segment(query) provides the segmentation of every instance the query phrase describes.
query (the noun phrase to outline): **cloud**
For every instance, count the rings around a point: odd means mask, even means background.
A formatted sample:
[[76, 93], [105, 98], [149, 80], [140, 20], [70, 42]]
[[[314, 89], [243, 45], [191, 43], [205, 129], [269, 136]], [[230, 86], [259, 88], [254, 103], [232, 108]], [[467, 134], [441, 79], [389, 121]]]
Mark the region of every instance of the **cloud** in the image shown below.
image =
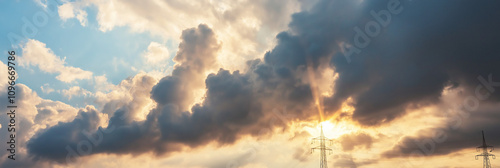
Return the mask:
[[[133, 121], [134, 116], [143, 108], [144, 103], [132, 104], [116, 104], [109, 109], [114, 111], [107, 127], [104, 131], [114, 130], [108, 135], [103, 136], [102, 142], [96, 145], [92, 153], [139, 153], [150, 151], [160, 154], [180, 150], [179, 146], [174, 144], [180, 143], [191, 147], [195, 147], [215, 141], [222, 144], [235, 142], [242, 135], [246, 134], [257, 135], [261, 133], [262, 127], [259, 123], [270, 123], [269, 119], [270, 114], [264, 115], [262, 105], [264, 101], [259, 99], [273, 100], [272, 88], [265, 88], [267, 81], [261, 81], [262, 87], [254, 87], [254, 78], [263, 79], [252, 71], [247, 74], [236, 71], [219, 70], [216, 74], [210, 74], [206, 78], [205, 74], [216, 67], [217, 63], [215, 58], [220, 45], [211, 29], [204, 25], [200, 25], [196, 28], [185, 30], [181, 37], [184, 41], [179, 44], [179, 49], [174, 60], [176, 64], [171, 75], [160, 80], [151, 90], [151, 98], [157, 103], [156, 107], [150, 111], [145, 120], [139, 121]], [[309, 93], [309, 87], [299, 86], [299, 92], [280, 91], [285, 93], [285, 99], [293, 99], [298, 102], [300, 101], [301, 92]], [[206, 95], [202, 102], [188, 108], [193, 99], [192, 91], [198, 89], [206, 89]], [[60, 144], [53, 147], [55, 153], [64, 153], [65, 149]], [[37, 157], [44, 157], [43, 150], [32, 150], [31, 154]], [[64, 156], [59, 154], [47, 159], [60, 161], [64, 160]], [[37, 148], [40, 139], [31, 139], [32, 148]], [[49, 138], [46, 134], [55, 134], [50, 129], [38, 136]], [[265, 108], [271, 110], [275, 104], [269, 101]], [[252, 67], [260, 67], [255, 64], [265, 65], [258, 61], [253, 61]], [[61, 123], [60, 125], [70, 124], [82, 120], [78, 118], [68, 123]], [[130, 145], [139, 142], [147, 145], [139, 147]], [[64, 143], [73, 144], [82, 139], [75, 139]], [[295, 84], [277, 84], [282, 87], [291, 87]], [[142, 86], [147, 80], [143, 78], [137, 82]], [[297, 107], [302, 103], [290, 102]], [[146, 92], [142, 91], [131, 95], [135, 98], [137, 94]], [[272, 123], [271, 127], [276, 124], [285, 124], [283, 123]], [[65, 130], [72, 132], [77, 133], [76, 130]], [[290, 108], [295, 112], [297, 108]], [[202, 84], [205, 77], [205, 85]], [[122, 143], [116, 143], [119, 139]]]
[[40, 128], [47, 128], [55, 125], [59, 122], [66, 122], [74, 118], [77, 113], [77, 109], [67, 104], [57, 101], [47, 100], [43, 99], [40, 103], [36, 105], [37, 111], [37, 113], [33, 120], [33, 122], [40, 126]]
[[[277, 27], [280, 25], [286, 25], [290, 13], [298, 8], [297, 2], [275, 1], [246, 1], [236, 4], [229, 1], [219, 1], [215, 2], [195, 1], [188, 3], [181, 1], [157, 2], [151, 1], [147, 1], [143, 3], [112, 1], [103, 2], [92, 0], [75, 2], [67, 2], [60, 6], [59, 12], [63, 13], [62, 19], [74, 17], [76, 11], [84, 9], [91, 5], [96, 5], [98, 12], [96, 17], [102, 31], [109, 31], [115, 27], [128, 25], [134, 30], [139, 31], [166, 32], [179, 31], [188, 27], [197, 25], [201, 22], [205, 22], [212, 25], [219, 24], [223, 24], [230, 27], [243, 26], [238, 24], [244, 24], [248, 27], [255, 26], [249, 23], [241, 22], [237, 19], [251, 19], [255, 18], [259, 24], [265, 24], [271, 27]], [[231, 22], [236, 24], [224, 24], [224, 22]], [[176, 12], [184, 14], [175, 16]], [[219, 22], [222, 16], [222, 23], [216, 23]], [[128, 10], [128, 14], [123, 12]]]
[[179, 48], [177, 53], [173, 60], [176, 62], [171, 76], [168, 76], [160, 80], [158, 84], [152, 89], [152, 98], [160, 104], [165, 104], [169, 103], [177, 105], [182, 110], [188, 110], [188, 106], [193, 103], [196, 98], [193, 91], [195, 90], [204, 88], [204, 81], [207, 72], [215, 70], [217, 66], [217, 62], [216, 57], [220, 48], [220, 44], [217, 40], [215, 35], [212, 30], [205, 25], [199, 25], [198, 28], [186, 29], [183, 33], [181, 37], [184, 40], [179, 44]]
[[2, 82], [0, 82], [0, 89], [2, 92], [6, 92], [7, 90], [7, 86], [9, 85], [8, 82], [8, 77], [9, 75], [7, 69], [8, 71], [8, 66], [2, 62], [0, 62], [0, 70], [2, 70], [3, 74], [0, 74], [0, 80], [2, 80]]
[[130, 111], [138, 113], [130, 113], [130, 118], [137, 120], [144, 120], [148, 112], [149, 114], [150, 108], [156, 106], [154, 102], [150, 97], [150, 92], [153, 86], [157, 84], [158, 80], [147, 74], [143, 73], [139, 73], [133, 77], [130, 77], [124, 80], [117, 85], [113, 85], [110, 92], [106, 92], [98, 91], [94, 94], [95, 100], [98, 108], [103, 110], [100, 112], [107, 114], [111, 116], [116, 111], [120, 108], [125, 107], [131, 109]]
[[[46, 163], [40, 163], [31, 159], [26, 152], [27, 151], [26, 142], [34, 136], [37, 132], [46, 128], [51, 127], [61, 122], [66, 122], [74, 118], [77, 111], [75, 108], [61, 102], [42, 99], [37, 94], [25, 85], [20, 83], [16, 83], [16, 106], [17, 104], [16, 115], [16, 160], [20, 160], [23, 162], [13, 162], [2, 159], [0, 161], [0, 167], [36, 167], [51, 167]], [[7, 107], [6, 92], [1, 92], [2, 97], [6, 98], [1, 104], [0, 111], [8, 111]], [[0, 129], [0, 134], [6, 135], [10, 134], [4, 124]], [[8, 151], [2, 150], [0, 153], [1, 158], [7, 158]], [[8, 123], [10, 122], [7, 117], [0, 117], [0, 123]], [[2, 136], [0, 140], [7, 142], [6, 136]], [[1, 80], [7, 79], [6, 77]], [[2, 69], [3, 71], [7, 69]]]
[[[406, 33], [400, 34], [396, 31], [387, 31], [378, 37], [359, 55], [358, 54], [351, 64], [346, 63], [345, 58], [339, 54], [332, 59], [332, 63], [340, 74], [336, 84], [334, 100], [348, 96], [355, 97], [354, 105], [356, 109], [353, 118], [364, 124], [373, 125], [390, 121], [404, 114], [410, 109], [414, 109], [430, 104], [439, 103], [440, 96], [445, 87], [455, 83], [466, 86], [472, 86], [467, 91], [473, 91], [477, 83], [477, 75], [498, 74], [500, 70], [490, 62], [497, 59], [498, 49], [492, 45], [499, 34], [495, 32], [498, 25], [490, 24], [495, 21], [483, 16], [495, 15], [500, 16], [500, 12], [494, 12], [486, 6], [499, 5], [495, 2], [491, 4], [464, 2], [455, 3], [453, 8], [449, 10], [441, 10], [440, 6], [448, 5], [448, 3], [438, 4], [422, 3], [407, 4], [410, 9], [403, 15], [397, 17], [390, 26], [396, 28], [404, 28]], [[430, 11], [429, 15], [417, 17], [414, 13], [423, 10]], [[461, 10], [477, 11], [472, 15], [467, 15], [457, 12]], [[481, 24], [490, 25], [485, 27], [461, 26], [463, 22], [469, 25]], [[436, 34], [425, 38], [418, 38], [428, 34]], [[446, 20], [446, 16], [453, 16], [454, 19]], [[469, 36], [467, 32], [475, 32], [473, 36]], [[479, 37], [484, 43], [477, 43]], [[463, 46], [458, 48], [456, 44], [463, 44]], [[498, 98], [498, 93], [493, 96]], [[476, 50], [480, 47], [484, 50]], [[333, 100], [330, 104], [335, 104]]]
[[87, 18], [87, 12], [79, 8], [77, 8], [71, 3], [64, 3], [64, 4], [58, 7], [58, 9], [59, 17], [64, 21], [66, 21], [68, 19], [75, 18], [79, 21], [82, 26], [86, 26], [88, 21]]
[[[457, 2], [452, 10], [444, 10], [425, 2], [412, 3], [405, 1], [401, 1], [402, 14], [393, 16], [390, 24], [385, 28], [381, 27], [380, 35], [372, 38], [370, 44], [360, 53], [352, 56], [350, 64], [346, 59], [344, 54], [338, 44], [344, 42], [351, 43], [356, 33], [352, 28], [363, 26], [369, 21], [377, 21], [368, 13], [387, 9], [387, 2], [374, 2], [366, 1], [361, 5], [356, 2], [336, 1], [321, 1], [310, 10], [294, 14], [290, 26], [290, 31], [278, 34], [278, 43], [276, 47], [264, 56], [264, 61], [277, 67], [293, 69], [307, 65], [308, 60], [312, 66], [320, 71], [325, 61], [330, 61], [330, 66], [338, 76], [335, 82], [333, 96], [324, 98], [326, 111], [331, 115], [339, 110], [342, 104], [351, 98], [353, 101], [351, 105], [355, 108], [352, 118], [363, 125], [374, 126], [389, 122], [406, 114], [407, 111], [438, 103], [443, 89], [455, 83], [475, 87], [477, 75], [486, 75], [490, 73], [500, 73], [496, 67], [491, 61], [500, 58], [494, 55], [498, 49], [493, 44], [498, 35], [494, 21], [483, 17], [500, 14], [492, 9], [481, 9], [482, 3]], [[465, 10], [470, 7], [478, 11], [474, 15], [466, 16], [456, 11]], [[480, 28], [469, 26], [463, 27], [459, 25], [464, 22], [491, 25]], [[433, 13], [425, 16], [416, 15], [419, 11], [428, 10], [430, 6]], [[453, 19], [444, 23], [440, 21], [448, 16], [453, 16]], [[455, 45], [458, 41], [465, 46], [458, 49]], [[465, 35], [470, 31], [479, 32], [473, 36]], [[476, 43], [478, 37], [482, 37], [484, 43]], [[440, 34], [435, 36], [426, 36], [426, 34]], [[396, 30], [405, 29], [405, 33]], [[450, 3], [442, 2], [443, 6]], [[485, 50], [476, 50], [481, 47]], [[472, 55], [482, 55], [477, 57]]]
[[[176, 63], [172, 74], [163, 78], [151, 89], [151, 97], [157, 104], [156, 108], [151, 110], [144, 121], [132, 121], [128, 115], [137, 113], [136, 109], [126, 107], [118, 108], [113, 114], [106, 129], [114, 128], [114, 133], [104, 137], [102, 143], [96, 146], [92, 153], [142, 153], [148, 151], [161, 154], [179, 150], [180, 146], [175, 144], [183, 144], [190, 147], [197, 147], [212, 142], [216, 142], [220, 144], [230, 144], [236, 142], [242, 135], [260, 135], [264, 128], [277, 126], [286, 127], [286, 121], [278, 122], [271, 122], [274, 113], [271, 113], [276, 106], [286, 107], [287, 111], [285, 118], [306, 120], [315, 119], [317, 114], [312, 103], [312, 95], [307, 76], [306, 66], [309, 52], [301, 41], [302, 36], [287, 32], [283, 32], [277, 35], [278, 42], [277, 46], [266, 54], [263, 61], [258, 59], [247, 62], [247, 72], [220, 70], [216, 73], [206, 76], [207, 73], [216, 69], [218, 64], [216, 57], [220, 48], [220, 44], [216, 38], [215, 33], [205, 25], [199, 25], [198, 27], [184, 30], [181, 36], [182, 41], [179, 45], [179, 49], [174, 59]], [[192, 90], [206, 89], [203, 101], [192, 106], [195, 97]], [[319, 62], [328, 63], [324, 61], [319, 61], [322, 57], [312, 57], [311, 59], [319, 70]], [[139, 148], [131, 145], [138, 142], [148, 144]], [[56, 151], [65, 149], [55, 146]], [[63, 158], [55, 157], [52, 160], [60, 160]], [[37, 156], [44, 153], [31, 153]], [[38, 144], [36, 138], [32, 144]], [[72, 141], [67, 143], [76, 143]]]
[[[95, 131], [99, 125], [100, 117], [97, 111], [92, 106], [87, 106], [86, 108], [79, 111], [77, 116], [73, 121], [59, 124], [46, 130], [45, 129], [43, 134], [39, 134], [30, 140], [27, 144], [28, 152], [32, 154], [44, 154], [42, 155], [36, 155], [35, 159], [46, 159], [44, 158], [53, 159], [59, 162], [63, 162], [67, 155], [69, 151], [61, 150], [53, 150], [53, 148], [60, 149], [66, 149], [67, 147], [77, 149], [77, 143], [72, 143], [75, 139], [78, 140], [87, 139], [83, 134], [79, 133], [83, 131], [91, 132]], [[91, 149], [85, 149], [88, 150], [93, 150]]]
[[274, 44], [272, 36], [267, 36], [267, 34], [274, 34], [286, 28], [290, 18], [290, 14], [297, 11], [301, 8], [301, 4], [307, 4], [294, 1], [279, 0], [267, 1], [263, 0], [251, 1], [241, 1], [237, 3], [229, 0], [217, 1], [209, 1], [197, 0], [188, 2], [176, 0], [172, 1], [145, 1], [140, 3], [132, 1], [115, 1], [84, 0], [73, 2], [65, 2], [63, 6], [70, 3], [74, 11], [69, 13], [74, 13], [79, 10], [89, 10], [96, 11], [95, 19], [101, 31], [111, 31], [118, 27], [126, 27], [130, 28], [132, 32], [148, 32], [155, 36], [159, 36], [169, 40], [173, 38], [175, 44], [179, 34], [184, 30], [192, 27], [196, 27], [199, 23], [210, 25], [219, 36], [219, 39], [225, 43], [224, 47], [218, 59], [224, 68], [232, 70], [238, 69], [245, 65], [247, 59], [260, 57], [262, 53]]
[[69, 89], [63, 90], [62, 89], [62, 94], [69, 99], [70, 99], [74, 96], [87, 96], [92, 95], [92, 92], [89, 91], [79, 87], [80, 86], [74, 86]]
[[156, 42], [151, 42], [148, 47], [147, 49], [148, 51], [141, 56], [144, 57], [146, 62], [147, 63], [151, 65], [163, 65], [163, 66], [167, 64], [167, 62], [166, 62], [169, 58], [169, 52], [167, 48]]
[[352, 151], [354, 148], [359, 146], [368, 149], [370, 149], [372, 145], [374, 140], [373, 139], [371, 136], [365, 133], [356, 133], [354, 134], [346, 134], [340, 137], [339, 140], [343, 151]]
[[[494, 133], [500, 128], [497, 123], [500, 122], [500, 117], [497, 110], [500, 106], [498, 103], [486, 102], [482, 102], [478, 109], [472, 111], [468, 110], [461, 105], [452, 104], [448, 105], [457, 107], [444, 107], [440, 114], [443, 117], [442, 124], [428, 128], [420, 130], [417, 135], [411, 136], [404, 136], [390, 149], [385, 152], [381, 155], [387, 158], [408, 157], [424, 157], [446, 155], [452, 154], [460, 151], [469, 149], [471, 150], [482, 145], [482, 138], [481, 131], [485, 131], [485, 138], [488, 145], [497, 146], [499, 145], [500, 136]], [[465, 98], [458, 98], [457, 102], [462, 102]]]
[[36, 40], [30, 39], [22, 46], [22, 56], [19, 57], [19, 62], [20, 66], [24, 67], [37, 66], [41, 71], [49, 73], [57, 73], [56, 79], [57, 79], [63, 82], [69, 83], [76, 80], [88, 79], [92, 79], [92, 72], [82, 70], [82, 69], [70, 66], [65, 66], [66, 62], [62, 59], [55, 55], [51, 49], [47, 48], [45, 44]]
[[114, 85], [110, 83], [109, 82], [105, 74], [100, 76], [95, 76], [94, 79], [94, 89], [97, 91], [110, 91], [115, 88], [115, 85]]
[[[5, 150], [0, 151], [0, 167], [50, 167], [48, 163], [42, 163], [31, 160], [28, 156], [27, 152], [26, 142], [39, 131], [57, 124], [60, 122], [67, 122], [71, 120], [75, 117], [77, 110], [71, 106], [58, 101], [47, 100], [39, 97], [36, 92], [35, 92], [22, 83], [16, 82], [16, 111], [16, 121], [15, 125], [16, 133], [16, 162], [11, 162], [6, 159], [9, 151]], [[10, 105], [7, 100], [6, 84], [8, 79], [6, 75], [8, 74], [6, 65], [2, 62], [0, 66], [0, 74], [5, 74], [0, 80], [0, 85], [3, 85], [0, 88], [0, 95], [2, 98], [0, 104], [0, 111], [5, 112], [12, 110], [7, 108], [7, 105]], [[2, 125], [0, 128], [0, 134], [5, 135], [9, 135], [8, 126], [2, 123], [10, 123], [9, 117], [0, 117], [0, 122]], [[7, 136], [1, 136], [0, 141], [7, 142]]]
[[296, 150], [293, 155], [293, 158], [300, 161], [301, 162], [305, 162], [309, 160], [310, 153], [309, 151], [304, 149], [304, 148], [299, 147], [297, 148], [296, 149]]
[[44, 94], [45, 93], [48, 94], [55, 91], [54, 89], [50, 87], [48, 83], [47, 83], [42, 86], [40, 86], [40, 88]]
[[349, 168], [356, 168], [358, 167], [356, 163], [354, 161], [352, 157], [353, 156], [347, 155], [339, 155], [339, 157], [333, 164], [334, 167]]
[[335, 160], [333, 164], [334, 167], [349, 168], [356, 168], [361, 166], [368, 165], [372, 164], [377, 163], [377, 160], [369, 159], [357, 159], [352, 156], [353, 155], [342, 154], [341, 155], [337, 155], [335, 156]]

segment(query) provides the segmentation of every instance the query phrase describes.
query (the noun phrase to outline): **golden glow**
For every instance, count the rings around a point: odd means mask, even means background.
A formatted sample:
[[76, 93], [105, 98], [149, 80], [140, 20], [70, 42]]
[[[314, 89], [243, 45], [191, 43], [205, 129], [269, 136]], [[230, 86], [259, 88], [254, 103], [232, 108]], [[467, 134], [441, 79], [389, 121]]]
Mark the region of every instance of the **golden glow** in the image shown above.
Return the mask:
[[342, 135], [349, 134], [359, 131], [359, 127], [351, 123], [345, 121], [341, 121], [332, 123], [331, 120], [327, 120], [322, 122], [315, 127], [314, 128], [310, 127], [305, 127], [304, 129], [309, 132], [309, 133], [315, 137], [316, 137], [320, 135], [320, 127], [323, 126], [323, 130], [324, 134], [327, 138], [334, 139], [336, 139], [342, 136]]
[[324, 130], [330, 130], [334, 128], [335, 127], [334, 124], [329, 121], [324, 121], [322, 122], [317, 126], [321, 127], [322, 125], [323, 129]]
[[[310, 86], [315, 105], [318, 111], [319, 115], [319, 120], [320, 124], [317, 125], [316, 128], [312, 128], [308, 127], [304, 128], [312, 135], [320, 136], [320, 127], [323, 126], [323, 130], [324, 134], [327, 138], [335, 139], [340, 137], [345, 134], [349, 134], [357, 131], [360, 129], [357, 126], [350, 122], [346, 121], [338, 121], [336, 120], [340, 113], [340, 112], [336, 112], [328, 118], [325, 117], [323, 102], [321, 98], [322, 96], [334, 94], [330, 91], [325, 91], [321, 92], [319, 84], [317, 82], [315, 75], [316, 75], [310, 60], [308, 60], [307, 68], [307, 72]], [[348, 98], [344, 103], [343, 101], [342, 107], [339, 111], [346, 113], [346, 112], [352, 114], [355, 108], [351, 106], [352, 99]], [[338, 79], [338, 73], [333, 77]], [[331, 73], [334, 74], [333, 70]]]
[[341, 111], [345, 113], [348, 113], [352, 115], [355, 109], [354, 107], [350, 105], [353, 102], [352, 97], [349, 97], [347, 100], [342, 103]]

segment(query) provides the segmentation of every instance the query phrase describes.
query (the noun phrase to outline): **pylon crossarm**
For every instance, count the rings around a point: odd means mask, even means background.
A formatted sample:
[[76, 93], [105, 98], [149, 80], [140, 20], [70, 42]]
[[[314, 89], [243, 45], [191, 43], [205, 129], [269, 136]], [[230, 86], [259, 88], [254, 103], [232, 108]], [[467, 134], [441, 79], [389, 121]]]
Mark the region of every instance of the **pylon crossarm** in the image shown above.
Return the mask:
[[328, 141], [328, 139], [324, 138], [314, 138], [313, 141]]

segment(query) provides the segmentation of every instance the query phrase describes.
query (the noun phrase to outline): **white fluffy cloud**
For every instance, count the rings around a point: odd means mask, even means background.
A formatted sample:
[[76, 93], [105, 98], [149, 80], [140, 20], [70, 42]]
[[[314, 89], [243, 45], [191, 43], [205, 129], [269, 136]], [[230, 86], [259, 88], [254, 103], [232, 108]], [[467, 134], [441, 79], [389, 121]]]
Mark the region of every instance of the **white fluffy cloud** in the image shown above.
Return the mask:
[[50, 87], [48, 83], [47, 83], [42, 86], [40, 86], [42, 92], [48, 94], [55, 91], [54, 89]]
[[80, 86], [74, 86], [69, 89], [63, 90], [62, 89], [62, 94], [68, 98], [69, 99], [70, 99], [74, 96], [88, 96], [93, 94], [89, 91], [79, 87]]
[[150, 97], [150, 92], [153, 86], [157, 84], [158, 80], [155, 78], [145, 73], [139, 73], [120, 82], [120, 84], [111, 86], [109, 85], [111, 92], [97, 91], [94, 95], [96, 104], [99, 110], [103, 113], [111, 115], [119, 108], [126, 107], [124, 108], [135, 109], [132, 111], [138, 111], [138, 114], [133, 114], [135, 120], [144, 120], [146, 116], [149, 112], [155, 105], [154, 101]]
[[68, 19], [74, 18], [78, 19], [80, 23], [82, 26], [86, 26], [88, 21], [87, 20], [87, 14], [84, 10], [73, 7], [75, 6], [71, 3], [66, 3], [58, 7], [58, 11], [60, 18], [64, 21], [66, 21]]
[[95, 76], [94, 79], [94, 87], [96, 91], [109, 91], [115, 88], [115, 85], [114, 85], [110, 83], [109, 82], [105, 74], [100, 76]]
[[65, 58], [62, 59], [54, 54], [52, 50], [46, 47], [46, 44], [36, 40], [30, 39], [22, 46], [22, 55], [19, 59], [19, 64], [23, 67], [36, 66], [44, 72], [60, 74], [55, 78], [64, 82], [69, 83], [75, 80], [87, 79], [91, 79], [93, 73], [89, 71], [82, 70], [82, 69], [70, 66], [66, 66]]
[[161, 66], [162, 65], [166, 65], [166, 62], [164, 61], [168, 60], [169, 56], [169, 52], [167, 48], [164, 46], [156, 42], [151, 42], [148, 47], [147, 50], [142, 56], [148, 64], [153, 65]]

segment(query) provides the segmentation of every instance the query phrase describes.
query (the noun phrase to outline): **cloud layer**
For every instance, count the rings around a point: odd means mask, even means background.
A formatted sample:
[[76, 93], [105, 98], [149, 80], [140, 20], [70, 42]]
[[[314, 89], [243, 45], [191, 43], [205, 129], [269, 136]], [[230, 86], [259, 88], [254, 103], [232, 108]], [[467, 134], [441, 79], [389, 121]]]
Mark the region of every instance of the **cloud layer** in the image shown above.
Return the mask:
[[[276, 34], [276, 45], [259, 59], [248, 60], [243, 70], [232, 70], [222, 69], [218, 58], [224, 45], [216, 31], [204, 24], [183, 30], [177, 52], [173, 60], [176, 64], [171, 74], [157, 81], [143, 73], [128, 80], [131, 87], [138, 89], [124, 96], [102, 95], [102, 112], [90, 106], [80, 110], [73, 121], [61, 122], [38, 133], [27, 142], [28, 152], [33, 158], [61, 162], [70, 162], [81, 156], [104, 153], [125, 154], [153, 153], [159, 155], [214, 143], [218, 145], [232, 144], [244, 136], [260, 136], [269, 133], [269, 128], [286, 128], [291, 121], [317, 121], [319, 117], [314, 97], [323, 102], [327, 118], [339, 115], [345, 120], [351, 120], [367, 128], [375, 128], [391, 123], [404, 116], [427, 107], [448, 111], [457, 102], [463, 102], [458, 109], [474, 113], [462, 119], [459, 126], [452, 127], [456, 122], [453, 117], [444, 119], [444, 124], [428, 129], [421, 130], [418, 135], [403, 137], [399, 143], [382, 155], [387, 158], [410, 156], [415, 149], [422, 151], [422, 144], [440, 144], [439, 148], [435, 148], [427, 155], [444, 155], [477, 145], [476, 139], [467, 138], [475, 135], [482, 129], [491, 132], [497, 131], [498, 116], [495, 111], [500, 94], [495, 91], [500, 70], [496, 64], [500, 61], [498, 44], [500, 24], [496, 24], [500, 14], [496, 8], [500, 3], [492, 1], [485, 1], [481, 3], [467, 1], [439, 2], [411, 1], [337, 1], [319, 0], [315, 6], [293, 15], [287, 31]], [[92, 74], [77, 68], [67, 66], [40, 42], [32, 40], [23, 48], [23, 57], [28, 60], [37, 60], [30, 51], [45, 53], [43, 59], [47, 65], [28, 61], [24, 65], [37, 65], [40, 69], [50, 73], [60, 73], [58, 79], [65, 82], [81, 79], [91, 78]], [[361, 133], [341, 136], [343, 151], [350, 151], [356, 148], [370, 149], [374, 141], [371, 135]], [[113, 19], [117, 22], [100, 22], [101, 29], [107, 30], [140, 18], [132, 17], [128, 20]], [[315, 87], [318, 82], [327, 79], [336, 79], [327, 85], [332, 90], [332, 94], [324, 94], [325, 90]], [[274, 111], [275, 107], [287, 107], [286, 119], [276, 118]], [[349, 155], [335, 165], [356, 165]], [[446, 134], [446, 144], [434, 139], [437, 131]], [[470, 94], [482, 104], [472, 110], [468, 107], [476, 103], [467, 98]], [[347, 104], [355, 109], [352, 114], [342, 112], [342, 104]], [[456, 93], [451, 104], [444, 97], [448, 92]], [[355, 43], [364, 35], [366, 46], [360, 47]], [[115, 15], [99, 15], [99, 19], [111, 20]], [[166, 51], [152, 43], [150, 51]], [[324, 72], [333, 70], [335, 76], [323, 76]], [[356, 47], [361, 50], [353, 55], [346, 55]], [[489, 136], [493, 142], [499, 141], [499, 136]], [[82, 78], [63, 73], [83, 74]], [[144, 109], [149, 104], [155, 104], [151, 109]], [[391, 8], [400, 9], [396, 12], [390, 13]], [[489, 96], [478, 97], [478, 92]], [[144, 114], [144, 118], [138, 119], [138, 114]], [[100, 4], [100, 8], [113, 6]], [[121, 4], [124, 9], [131, 4]], [[101, 116], [103, 112], [111, 117]], [[192, 6], [184, 6], [189, 11]], [[62, 72], [55, 69], [67, 69]], [[441, 114], [439, 110], [432, 114]], [[313, 94], [318, 90], [321, 94]]]

